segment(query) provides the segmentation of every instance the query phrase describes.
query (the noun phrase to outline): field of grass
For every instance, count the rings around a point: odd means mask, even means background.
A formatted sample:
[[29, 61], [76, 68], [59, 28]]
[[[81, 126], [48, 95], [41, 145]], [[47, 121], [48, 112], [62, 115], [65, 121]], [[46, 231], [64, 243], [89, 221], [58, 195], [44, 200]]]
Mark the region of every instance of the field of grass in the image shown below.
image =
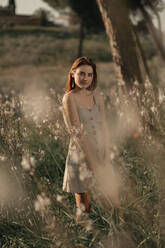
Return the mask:
[[[19, 27], [12, 30], [0, 30], [0, 53], [0, 180], [0, 247], [7, 248], [48, 248], [72, 248], [76, 247], [111, 248], [165, 248], [164, 185], [165, 136], [164, 138], [165, 117], [164, 102], [155, 110], [161, 114], [151, 133], [136, 134], [137, 117], [130, 103], [126, 109], [118, 109], [117, 105], [115, 68], [112, 62], [107, 39], [105, 35], [97, 35], [88, 37], [84, 44], [84, 55], [91, 57], [96, 61], [98, 72], [98, 84], [104, 94], [107, 118], [111, 137], [111, 162], [120, 180], [121, 204], [124, 217], [119, 218], [115, 207], [107, 204], [104, 197], [92, 189], [91, 193], [92, 209], [88, 220], [82, 225], [76, 225], [75, 220], [76, 207], [73, 195], [62, 192], [62, 182], [69, 139], [67, 131], [63, 121], [61, 110], [61, 99], [66, 87], [67, 74], [76, 55], [78, 40], [77, 30], [46, 29], [30, 28], [23, 29]], [[156, 69], [162, 64], [155, 58], [149, 64], [156, 80], [162, 85], [163, 79]], [[143, 99], [148, 104], [147, 99], [150, 99], [150, 92], [146, 91]], [[121, 120], [122, 112], [124, 110], [124, 116]], [[131, 121], [127, 127], [127, 120]]]
[[[25, 65], [35, 65], [50, 64], [56, 65], [72, 63], [72, 61], [76, 58], [78, 45], [78, 30], [73, 33], [67, 30], [63, 30], [55, 28], [52, 30], [46, 29], [42, 30], [35, 28], [37, 29], [28, 29], [24, 30], [20, 29], [4, 30], [1, 31], [0, 52], [0, 58], [1, 56], [0, 65], [2, 67], [7, 67]], [[111, 61], [111, 55], [106, 36], [104, 34], [100, 36], [96, 35], [92, 38], [88, 36], [84, 43], [84, 53], [87, 56], [92, 58], [97, 61]], [[96, 50], [90, 49], [94, 47]], [[97, 50], [97, 54], [95, 51]]]

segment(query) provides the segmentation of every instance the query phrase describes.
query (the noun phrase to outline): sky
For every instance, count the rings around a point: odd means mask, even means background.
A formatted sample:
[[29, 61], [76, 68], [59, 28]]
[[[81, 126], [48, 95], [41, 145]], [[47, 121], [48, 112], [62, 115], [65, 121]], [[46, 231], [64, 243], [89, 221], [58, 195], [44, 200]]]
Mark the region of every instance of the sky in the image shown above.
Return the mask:
[[[35, 10], [41, 8], [47, 9], [47, 10], [51, 11], [54, 16], [58, 16], [58, 13], [55, 11], [47, 4], [41, 0], [16, 0], [17, 7], [16, 12], [18, 14], [30, 14], [34, 13]], [[161, 19], [162, 26], [162, 30], [165, 31], [165, 10], [163, 11], [162, 11], [160, 15]], [[0, 5], [3, 6], [7, 5], [8, 1], [9, 0], [0, 0]], [[154, 21], [155, 25], [157, 24], [156, 20]], [[163, 0], [164, 1], [165, 3], [165, 0]]]
[[[30, 14], [34, 13], [35, 10], [41, 8], [42, 8], [52, 11], [55, 15], [55, 11], [47, 4], [41, 0], [15, 0], [16, 2], [16, 13], [19, 14]], [[0, 5], [2, 6], [6, 6], [8, 4], [8, 0], [0, 0]]]

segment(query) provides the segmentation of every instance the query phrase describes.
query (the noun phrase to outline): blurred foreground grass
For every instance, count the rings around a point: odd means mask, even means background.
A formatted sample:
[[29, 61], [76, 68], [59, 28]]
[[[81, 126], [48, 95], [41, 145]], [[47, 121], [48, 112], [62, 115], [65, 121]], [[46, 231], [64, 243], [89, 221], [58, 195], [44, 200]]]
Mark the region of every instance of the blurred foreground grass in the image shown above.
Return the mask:
[[[4, 248], [34, 247], [69, 248], [79, 247], [110, 248], [161, 248], [165, 247], [164, 232], [165, 223], [164, 212], [164, 150], [165, 146], [164, 129], [165, 112], [163, 101], [159, 110], [161, 114], [160, 124], [162, 131], [157, 126], [151, 135], [144, 134], [144, 136], [132, 135], [125, 128], [123, 123], [119, 125], [119, 121], [115, 104], [116, 98], [115, 92], [116, 79], [107, 41], [104, 35], [90, 37], [85, 41], [84, 55], [91, 57], [97, 62], [99, 83], [98, 84], [104, 94], [109, 127], [111, 135], [111, 161], [121, 176], [122, 180], [121, 200], [123, 213], [123, 220], [119, 220], [115, 208], [108, 206], [104, 200], [97, 194], [91, 194], [92, 208], [89, 220], [84, 226], [76, 225], [75, 220], [76, 207], [73, 195], [62, 192], [62, 181], [69, 139], [63, 120], [61, 110], [61, 99], [66, 86], [67, 74], [76, 55], [77, 42], [77, 31], [44, 29], [29, 28], [25, 29], [19, 28], [11, 30], [1, 30], [0, 53], [1, 76], [0, 81], [0, 182], [0, 203], [1, 218], [0, 223], [0, 246]], [[160, 65], [156, 59], [150, 62], [150, 68], [156, 68], [154, 64]], [[157, 80], [163, 81], [157, 75]], [[147, 91], [146, 98], [150, 97]], [[127, 113], [130, 118], [133, 117]]]

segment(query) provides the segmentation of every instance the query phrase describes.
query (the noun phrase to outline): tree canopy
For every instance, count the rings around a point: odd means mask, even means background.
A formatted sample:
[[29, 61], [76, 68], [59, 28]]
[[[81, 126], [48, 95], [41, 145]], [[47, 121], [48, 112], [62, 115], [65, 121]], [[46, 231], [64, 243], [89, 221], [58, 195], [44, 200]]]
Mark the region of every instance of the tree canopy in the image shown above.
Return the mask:
[[133, 0], [128, 0], [129, 4], [129, 5], [132, 9], [133, 10], [135, 11], [139, 8], [143, 7], [147, 7], [151, 9], [155, 9], [160, 10], [163, 8], [163, 1], [161, 0], [137, 0], [131, 1]]
[[68, 0], [42, 0], [45, 2], [49, 4], [52, 8], [61, 9], [62, 9], [68, 6], [69, 4], [68, 5]]
[[52, 7], [58, 9], [62, 9], [68, 6], [69, 7], [77, 14], [80, 19], [80, 22], [83, 22], [83, 24], [87, 31], [92, 32], [96, 32], [105, 31], [104, 26], [101, 15], [96, 2], [95, 0], [89, 0], [91, 1], [85, 0], [78, 0], [80, 1], [74, 0], [43, 0], [46, 2]]
[[69, 3], [71, 8], [76, 12], [84, 24], [85, 28], [91, 32], [95, 32], [104, 31], [104, 26], [101, 15], [96, 2], [95, 0], [89, 0], [91, 1], [85, 0], [78, 0], [80, 1], [74, 0], [68, 0]]

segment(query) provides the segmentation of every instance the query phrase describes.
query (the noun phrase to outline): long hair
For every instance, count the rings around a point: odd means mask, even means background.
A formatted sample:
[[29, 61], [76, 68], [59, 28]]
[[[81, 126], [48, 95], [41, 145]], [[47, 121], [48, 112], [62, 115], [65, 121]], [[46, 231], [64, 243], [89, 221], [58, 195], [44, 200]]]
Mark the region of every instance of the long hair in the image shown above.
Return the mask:
[[79, 66], [84, 65], [88, 65], [92, 67], [93, 71], [93, 79], [91, 85], [86, 89], [92, 91], [97, 87], [97, 77], [96, 66], [91, 59], [84, 56], [82, 57], [81, 57], [77, 59], [76, 59], [71, 68], [68, 75], [67, 85], [67, 89], [66, 92], [68, 92], [75, 88], [75, 84], [74, 79], [72, 76], [72, 71], [78, 68]]

